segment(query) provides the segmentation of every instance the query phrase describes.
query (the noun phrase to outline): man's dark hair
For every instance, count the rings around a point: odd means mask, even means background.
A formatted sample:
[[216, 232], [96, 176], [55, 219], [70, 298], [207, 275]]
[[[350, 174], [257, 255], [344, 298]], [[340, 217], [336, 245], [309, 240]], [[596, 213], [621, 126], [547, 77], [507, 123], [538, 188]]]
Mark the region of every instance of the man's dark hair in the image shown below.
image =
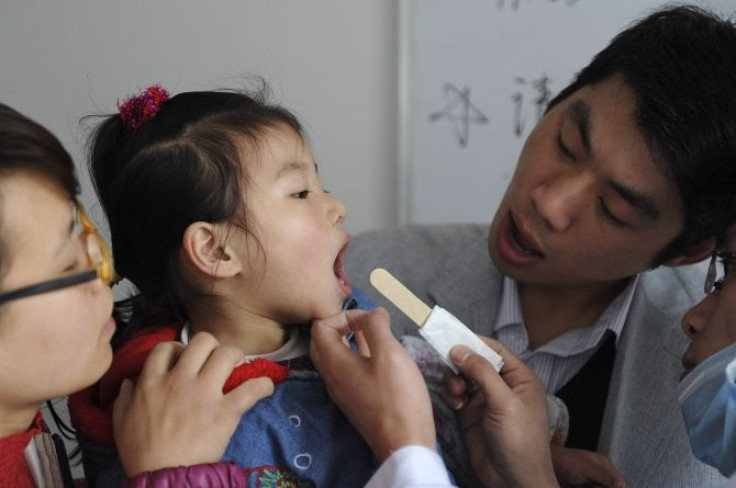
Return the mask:
[[674, 182], [684, 207], [685, 229], [655, 257], [653, 264], [658, 265], [712, 236], [720, 238], [736, 218], [736, 27], [732, 21], [722, 19], [695, 6], [678, 6], [656, 11], [617, 35], [606, 48], [596, 55], [589, 65], [579, 72], [572, 83], [558, 94], [550, 103], [547, 110], [584, 86], [601, 82], [615, 75], [621, 75], [637, 96], [636, 122], [644, 137], [654, 161], [667, 178]]

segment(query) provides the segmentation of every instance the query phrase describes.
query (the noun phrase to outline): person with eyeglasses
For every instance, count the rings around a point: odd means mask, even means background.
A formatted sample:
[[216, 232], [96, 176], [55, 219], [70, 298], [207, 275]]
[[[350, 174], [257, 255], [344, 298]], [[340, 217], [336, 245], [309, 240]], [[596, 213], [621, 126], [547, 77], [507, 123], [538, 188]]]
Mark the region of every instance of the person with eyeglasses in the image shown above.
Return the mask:
[[[375, 267], [386, 268], [430, 306], [439, 305], [451, 312], [475, 333], [495, 337], [533, 369], [547, 389], [566, 404], [570, 420], [565, 448], [592, 450], [609, 458], [630, 486], [725, 486], [727, 479], [692, 455], [678, 407], [675, 378], [681, 370], [679, 357], [688, 345], [675, 320], [696, 302], [702, 283], [699, 269], [690, 265], [709, 258], [718, 239], [736, 220], [736, 95], [736, 25], [732, 19], [688, 4], [658, 8], [616, 35], [553, 99], [525, 142], [503, 197], [488, 226], [467, 224], [401, 227], [356, 234], [345, 268], [354, 285], [367, 291], [376, 304], [395, 311], [394, 306], [372, 291], [368, 278]], [[436, 412], [438, 440], [443, 447], [461, 445], [466, 437], [458, 426], [456, 413], [444, 408], [440, 399]], [[492, 467], [474, 464], [462, 449], [445, 449], [447, 461], [461, 486], [479, 486], [471, 475]], [[394, 335], [418, 335], [412, 320], [397, 312], [391, 319]], [[554, 459], [569, 453], [554, 448]]]
[[[50, 434], [38, 407], [45, 401], [73, 393], [97, 381], [109, 366], [112, 358], [110, 341], [117, 326], [111, 316], [113, 300], [110, 284], [114, 273], [108, 249], [76, 199], [79, 187], [70, 156], [49, 131], [7, 106], [0, 103], [0, 486], [44, 487], [75, 486], [61, 437]], [[221, 388], [241, 357], [233, 348], [222, 347], [209, 334], [198, 334], [187, 348], [170, 343], [161, 344], [151, 354], [135, 387], [127, 382], [117, 400], [113, 424], [122, 434], [118, 447], [125, 462], [135, 465], [139, 476], [126, 480], [130, 486], [147, 486], [164, 478], [177, 485], [187, 482], [197, 484], [205, 480], [230, 479], [236, 468], [218, 462], [240, 417], [250, 406], [273, 391], [271, 379], [252, 379], [224, 395]], [[206, 442], [202, 441], [202, 432], [207, 432]]]
[[682, 357], [683, 371], [678, 389], [678, 398], [693, 452], [698, 459], [717, 468], [725, 476], [731, 476], [729, 487], [736, 487], [736, 273], [731, 272], [736, 269], [736, 228], [732, 228], [712, 257], [705, 283], [706, 297], [686, 313], [682, 320], [682, 329], [692, 342]]
[[59, 277], [26, 286], [10, 291], [0, 293], [0, 305], [10, 301], [45, 293], [100, 279], [105, 285], [110, 286], [112, 269], [109, 253], [106, 244], [90, 221], [80, 203], [76, 199], [71, 202], [72, 212], [72, 234], [76, 234], [77, 238], [81, 243], [86, 252], [87, 262], [84, 270], [64, 274]]
[[[332, 396], [349, 418], [359, 420], [362, 430], [375, 435], [388, 425], [402, 424], [387, 441], [395, 454], [382, 469], [385, 486], [428, 486], [420, 483], [430, 474], [445, 470], [441, 458], [424, 453], [416, 440], [418, 426], [416, 398], [402, 390], [414, 365], [390, 331], [390, 320], [387, 313], [352, 312], [314, 322], [312, 336], [312, 357], [323, 376]], [[503, 357], [505, 365], [500, 374], [483, 358], [463, 346], [454, 347], [450, 356], [463, 376], [446, 375], [442, 393], [447, 404], [461, 409], [460, 422], [468, 442], [469, 454], [480, 463], [493, 468], [480, 475], [480, 480], [488, 486], [515, 486], [521, 488], [557, 487], [550, 446], [546, 441], [547, 413], [544, 388], [534, 372], [498, 342], [486, 337], [486, 341]], [[704, 286], [705, 298], [686, 312], [680, 324], [691, 342], [682, 357], [683, 369], [678, 387], [678, 400], [693, 454], [729, 479], [727, 488], [736, 488], [736, 271], [736, 226], [721, 241], [711, 258]], [[345, 347], [344, 336], [357, 330], [369, 331], [371, 357], [363, 357]], [[364, 412], [367, 403], [380, 415], [366, 416]], [[377, 395], [374, 391], [392, 389], [392, 395]], [[451, 487], [449, 482], [436, 482], [433, 487]], [[401, 479], [401, 484], [389, 484], [393, 479]]]

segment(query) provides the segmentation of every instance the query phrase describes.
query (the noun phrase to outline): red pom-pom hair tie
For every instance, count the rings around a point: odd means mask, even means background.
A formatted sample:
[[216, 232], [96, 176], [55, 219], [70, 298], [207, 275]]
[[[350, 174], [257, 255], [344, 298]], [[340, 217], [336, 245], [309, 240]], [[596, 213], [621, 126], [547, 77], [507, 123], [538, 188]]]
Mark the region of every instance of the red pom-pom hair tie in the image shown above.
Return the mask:
[[157, 114], [163, 103], [169, 99], [169, 92], [159, 85], [152, 85], [141, 92], [140, 94], [129, 97], [121, 103], [118, 100], [117, 105], [126, 133], [132, 132], [139, 128], [142, 124], [151, 119]]

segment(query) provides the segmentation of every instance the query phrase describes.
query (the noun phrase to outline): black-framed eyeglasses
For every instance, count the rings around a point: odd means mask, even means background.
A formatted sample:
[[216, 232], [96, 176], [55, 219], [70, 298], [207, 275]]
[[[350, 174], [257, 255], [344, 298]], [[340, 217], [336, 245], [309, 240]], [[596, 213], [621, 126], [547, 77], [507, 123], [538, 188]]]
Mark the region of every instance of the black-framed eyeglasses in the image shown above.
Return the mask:
[[74, 273], [54, 279], [27, 286], [0, 294], [0, 304], [13, 300], [40, 294], [72, 286], [99, 279], [109, 287], [114, 273], [109, 248], [87, 216], [79, 201], [74, 201], [75, 223], [80, 227], [78, 232], [81, 240], [84, 245], [90, 269]]
[[708, 270], [704, 287], [705, 294], [710, 294], [715, 290], [720, 291], [723, 286], [726, 275], [733, 269], [736, 268], [736, 252], [728, 252], [718, 250], [713, 253]]

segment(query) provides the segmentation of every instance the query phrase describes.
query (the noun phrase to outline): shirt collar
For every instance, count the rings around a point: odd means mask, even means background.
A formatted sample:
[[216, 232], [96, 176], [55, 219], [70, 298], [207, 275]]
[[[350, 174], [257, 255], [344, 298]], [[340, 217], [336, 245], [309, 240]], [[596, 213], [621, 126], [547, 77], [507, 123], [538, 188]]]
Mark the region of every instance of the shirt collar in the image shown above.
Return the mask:
[[[592, 326], [584, 328], [571, 330], [554, 339], [535, 351], [545, 352], [560, 356], [571, 356], [596, 347], [599, 343], [608, 329], [615, 334], [617, 346], [627, 317], [638, 281], [638, 275], [636, 275], [607, 307]], [[501, 305], [494, 330], [494, 335], [507, 328], [518, 327], [526, 334], [516, 280], [504, 275]]]
[[[291, 328], [288, 340], [278, 349], [269, 353], [254, 355], [245, 355], [245, 361], [249, 362], [255, 359], [260, 358], [275, 362], [298, 358], [308, 354], [308, 339], [296, 326]], [[187, 345], [192, 335], [191, 324], [187, 321], [181, 331], [180, 336], [180, 340], [183, 344]]]

